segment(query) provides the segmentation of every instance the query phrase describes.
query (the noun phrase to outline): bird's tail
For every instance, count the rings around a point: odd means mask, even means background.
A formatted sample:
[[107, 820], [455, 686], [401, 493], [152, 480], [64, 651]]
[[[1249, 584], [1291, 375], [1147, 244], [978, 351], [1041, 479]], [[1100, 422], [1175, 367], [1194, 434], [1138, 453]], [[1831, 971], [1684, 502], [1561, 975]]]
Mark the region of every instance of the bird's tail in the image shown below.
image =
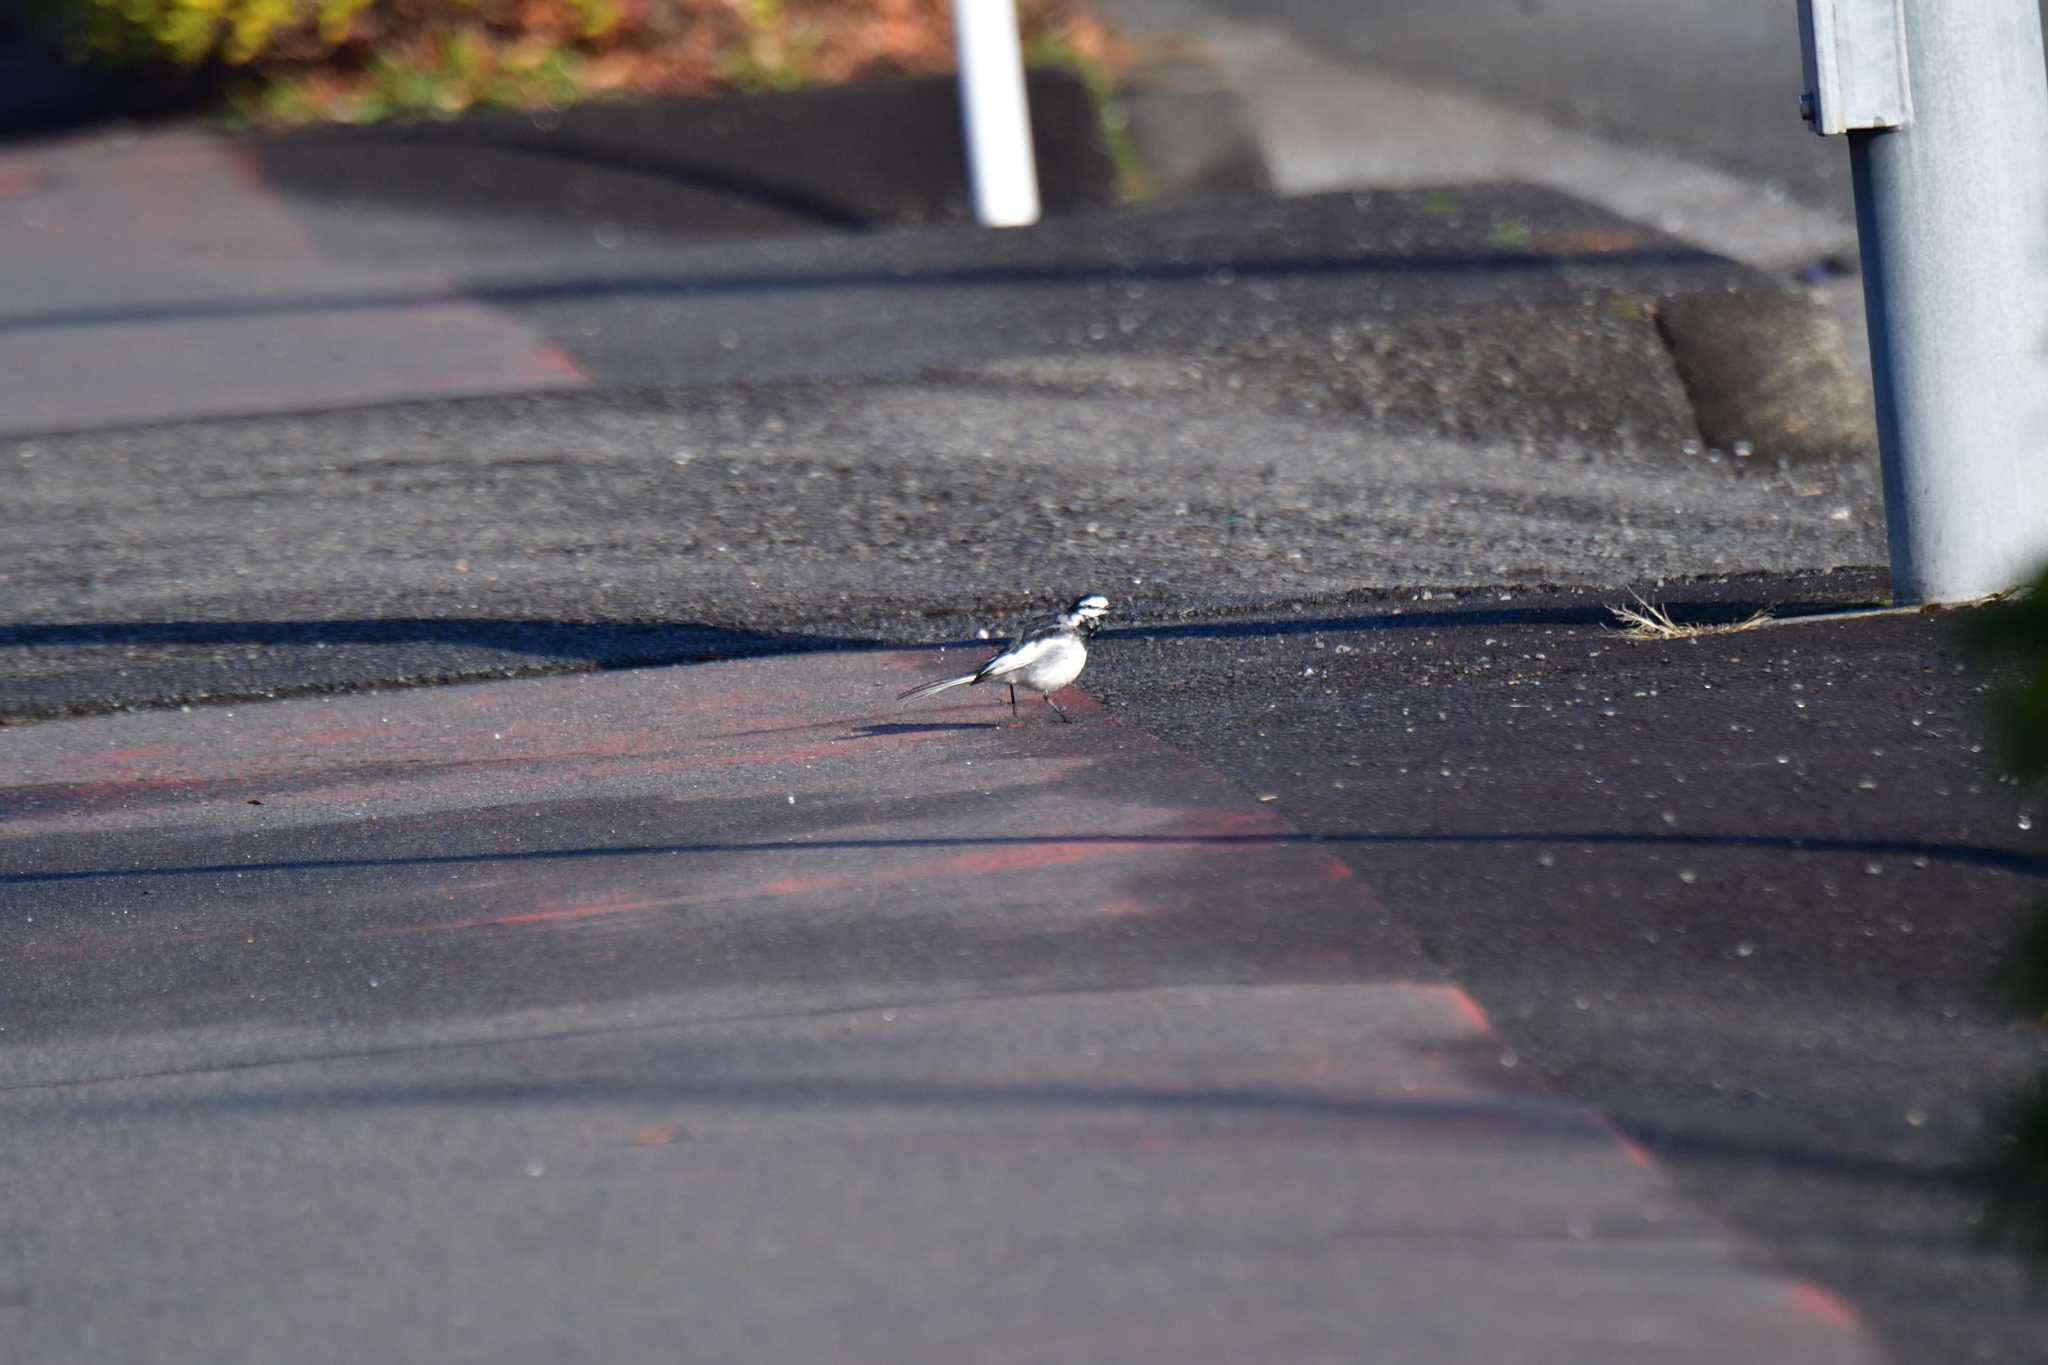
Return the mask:
[[970, 673], [913, 687], [897, 696], [899, 701], [925, 697], [955, 687], [973, 683], [978, 675]]

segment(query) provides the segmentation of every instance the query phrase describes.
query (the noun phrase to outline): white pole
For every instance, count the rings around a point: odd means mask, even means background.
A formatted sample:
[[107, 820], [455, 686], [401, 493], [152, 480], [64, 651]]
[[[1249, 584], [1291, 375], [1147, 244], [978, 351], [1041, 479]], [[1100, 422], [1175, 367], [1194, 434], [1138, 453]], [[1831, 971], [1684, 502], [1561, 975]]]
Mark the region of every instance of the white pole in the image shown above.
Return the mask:
[[978, 220], [986, 226], [1026, 226], [1039, 220], [1040, 206], [1024, 77], [1023, 60], [1014, 0], [953, 0], [956, 42], [970, 176]]
[[[1902, 603], [1966, 601], [2016, 586], [2048, 562], [2048, 89], [2038, 0], [1804, 0], [1822, 21], [1809, 32], [1809, 115], [1819, 132], [1848, 132], [1871, 337], [1895, 599]], [[1858, 118], [1857, 109], [1885, 106], [1876, 116]]]

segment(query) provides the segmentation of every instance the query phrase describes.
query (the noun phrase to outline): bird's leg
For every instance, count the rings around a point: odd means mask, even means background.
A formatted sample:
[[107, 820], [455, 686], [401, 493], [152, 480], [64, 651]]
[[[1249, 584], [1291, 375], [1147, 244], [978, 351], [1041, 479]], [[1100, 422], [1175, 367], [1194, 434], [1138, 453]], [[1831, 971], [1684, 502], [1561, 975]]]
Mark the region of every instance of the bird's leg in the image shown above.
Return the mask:
[[1046, 704], [1051, 707], [1063, 723], [1071, 723], [1071, 719], [1052, 699], [1050, 693], [1046, 693], [1041, 695]]
[[1013, 714], [1013, 720], [1017, 715], [1017, 702], [1014, 682], [1009, 685], [1009, 698], [1010, 704]]

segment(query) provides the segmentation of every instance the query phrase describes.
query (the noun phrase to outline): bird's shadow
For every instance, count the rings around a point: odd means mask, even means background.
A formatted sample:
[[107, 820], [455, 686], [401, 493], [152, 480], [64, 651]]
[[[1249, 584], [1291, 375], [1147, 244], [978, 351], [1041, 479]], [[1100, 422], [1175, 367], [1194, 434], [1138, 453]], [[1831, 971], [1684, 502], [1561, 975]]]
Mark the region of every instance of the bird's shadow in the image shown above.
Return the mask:
[[902, 735], [967, 730], [979, 730], [1002, 728], [995, 722], [953, 722], [949, 723], [872, 723], [856, 726], [847, 739], [876, 738]]

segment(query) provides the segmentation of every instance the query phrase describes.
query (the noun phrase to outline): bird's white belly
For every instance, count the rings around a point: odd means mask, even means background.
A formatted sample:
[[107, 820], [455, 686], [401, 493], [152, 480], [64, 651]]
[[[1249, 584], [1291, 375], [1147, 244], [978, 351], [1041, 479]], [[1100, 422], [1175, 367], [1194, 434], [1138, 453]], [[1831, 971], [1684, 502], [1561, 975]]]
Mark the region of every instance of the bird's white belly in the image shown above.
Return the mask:
[[1085, 647], [1071, 641], [1062, 643], [1061, 647], [1048, 650], [1025, 667], [1003, 677], [998, 681], [1011, 682], [1044, 693], [1054, 692], [1072, 683], [1084, 669], [1087, 655]]

